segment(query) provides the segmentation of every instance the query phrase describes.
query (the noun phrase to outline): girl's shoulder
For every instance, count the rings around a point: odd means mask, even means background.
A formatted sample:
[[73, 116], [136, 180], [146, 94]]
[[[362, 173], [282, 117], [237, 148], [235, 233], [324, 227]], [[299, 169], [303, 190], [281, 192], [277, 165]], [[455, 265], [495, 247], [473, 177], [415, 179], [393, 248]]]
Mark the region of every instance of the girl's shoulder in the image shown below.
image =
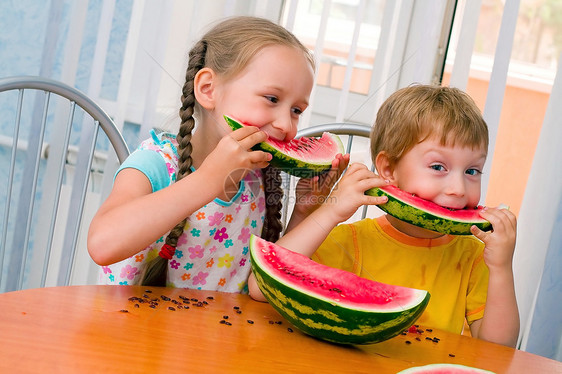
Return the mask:
[[178, 158], [177, 145], [178, 145], [174, 134], [167, 132], [163, 132], [157, 133], [153, 128], [150, 132], [151, 137], [143, 141], [142, 141], [138, 147], [139, 150], [150, 150], [165, 154], [176, 159]]

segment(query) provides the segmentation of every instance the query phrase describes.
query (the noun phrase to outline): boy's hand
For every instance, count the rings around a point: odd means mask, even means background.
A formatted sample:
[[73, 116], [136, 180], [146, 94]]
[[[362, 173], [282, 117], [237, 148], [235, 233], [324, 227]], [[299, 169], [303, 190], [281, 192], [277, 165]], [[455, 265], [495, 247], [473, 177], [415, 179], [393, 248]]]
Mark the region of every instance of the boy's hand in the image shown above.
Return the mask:
[[485, 208], [480, 215], [492, 224], [492, 230], [487, 232], [481, 230], [475, 226], [471, 227], [471, 233], [484, 242], [485, 246], [484, 253], [484, 259], [486, 264], [490, 269], [495, 268], [511, 269], [516, 237], [516, 228], [517, 224], [515, 215], [507, 209], [493, 208]]
[[365, 195], [365, 191], [371, 188], [387, 185], [387, 182], [371, 171], [364, 165], [360, 163], [353, 163], [347, 170], [343, 177], [335, 187], [322, 209], [330, 209], [338, 223], [347, 220], [354, 214], [357, 209], [363, 205], [373, 205], [382, 204], [387, 201], [387, 197], [383, 196], [377, 197]]

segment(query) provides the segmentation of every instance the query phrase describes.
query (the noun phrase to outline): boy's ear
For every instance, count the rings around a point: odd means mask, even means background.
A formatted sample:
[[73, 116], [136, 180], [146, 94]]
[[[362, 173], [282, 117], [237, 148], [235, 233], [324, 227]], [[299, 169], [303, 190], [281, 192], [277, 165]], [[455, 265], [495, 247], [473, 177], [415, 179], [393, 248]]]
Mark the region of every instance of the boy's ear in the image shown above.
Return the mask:
[[389, 181], [392, 185], [395, 182], [394, 177], [394, 166], [390, 160], [389, 155], [384, 151], [380, 151], [377, 155], [375, 159], [375, 165], [378, 175], [382, 178]]
[[197, 101], [202, 107], [208, 110], [214, 109], [215, 105], [216, 92], [215, 90], [217, 77], [215, 73], [212, 69], [206, 67], [199, 70], [196, 74], [194, 81], [194, 94]]

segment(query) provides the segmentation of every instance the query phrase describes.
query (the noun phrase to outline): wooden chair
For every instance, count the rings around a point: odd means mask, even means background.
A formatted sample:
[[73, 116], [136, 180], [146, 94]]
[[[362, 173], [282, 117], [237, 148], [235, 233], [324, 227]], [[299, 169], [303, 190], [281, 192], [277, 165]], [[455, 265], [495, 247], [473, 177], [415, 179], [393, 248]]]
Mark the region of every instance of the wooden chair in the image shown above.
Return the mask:
[[[121, 133], [107, 113], [84, 93], [63, 83], [46, 78], [24, 77], [0, 78], [0, 180], [0, 197], [5, 200], [1, 217], [0, 260], [0, 292], [51, 285], [69, 285], [72, 271], [78, 273], [85, 271], [82, 267], [74, 268], [77, 251], [87, 254], [86, 248], [79, 245], [79, 237], [85, 224], [83, 217], [85, 208], [90, 202], [90, 196], [99, 190], [103, 175], [110, 175], [129, 154], [129, 149]], [[90, 210], [95, 210], [98, 206], [94, 205]]]

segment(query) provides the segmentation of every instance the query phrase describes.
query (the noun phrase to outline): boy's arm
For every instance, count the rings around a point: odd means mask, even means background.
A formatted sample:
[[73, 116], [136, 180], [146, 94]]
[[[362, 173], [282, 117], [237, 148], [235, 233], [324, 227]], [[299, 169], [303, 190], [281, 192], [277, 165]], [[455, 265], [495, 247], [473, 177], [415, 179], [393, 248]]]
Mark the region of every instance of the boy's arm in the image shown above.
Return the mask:
[[519, 315], [514, 286], [514, 280], [512, 268], [512, 259], [515, 246], [516, 228], [516, 217], [509, 210], [489, 208], [481, 216], [491, 222], [493, 227], [492, 232], [484, 232], [474, 227], [472, 230], [473, 234], [485, 243], [484, 260], [489, 269], [489, 277], [486, 307], [483, 318], [472, 323], [471, 332], [474, 337], [504, 345], [515, 347], [519, 333], [520, 324]]
[[[351, 217], [360, 206], [367, 204], [372, 205], [386, 202], [387, 197], [376, 197], [365, 195], [364, 192], [370, 188], [383, 186], [387, 183], [370, 171], [363, 164], [352, 164], [341, 179], [323, 205], [305, 218], [276, 242], [276, 244], [309, 257], [315, 252], [335, 226]], [[248, 281], [250, 296], [256, 300], [265, 301], [257, 285], [252, 273]]]

